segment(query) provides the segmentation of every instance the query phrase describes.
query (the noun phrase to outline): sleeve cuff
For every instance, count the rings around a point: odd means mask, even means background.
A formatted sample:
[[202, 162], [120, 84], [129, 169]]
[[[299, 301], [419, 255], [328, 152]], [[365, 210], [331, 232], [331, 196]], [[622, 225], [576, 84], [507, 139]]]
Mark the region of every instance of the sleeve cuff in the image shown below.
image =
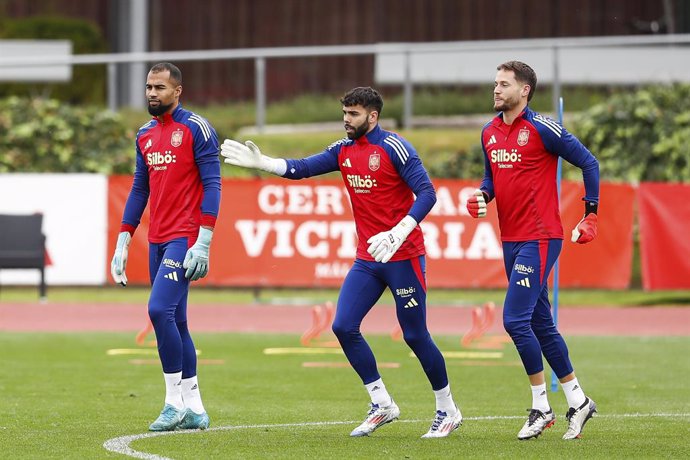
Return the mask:
[[135, 231], [136, 231], [136, 227], [130, 224], [124, 223], [122, 223], [120, 228], [120, 232], [127, 232], [131, 235], [129, 236], [133, 236]]
[[202, 214], [201, 217], [200, 225], [202, 226], [214, 228], [216, 223], [217, 217], [209, 214]]

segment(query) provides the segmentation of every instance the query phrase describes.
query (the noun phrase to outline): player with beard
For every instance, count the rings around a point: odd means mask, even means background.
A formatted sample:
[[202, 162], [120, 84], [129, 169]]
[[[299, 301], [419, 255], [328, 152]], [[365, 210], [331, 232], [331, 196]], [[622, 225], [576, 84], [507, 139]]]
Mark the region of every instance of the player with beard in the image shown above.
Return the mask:
[[371, 398], [371, 404], [364, 422], [351, 432], [351, 436], [367, 436], [379, 427], [398, 418], [401, 411], [388, 392], [379, 373], [373, 353], [360, 331], [361, 322], [388, 287], [395, 300], [397, 317], [406, 342], [418, 358], [435, 394], [436, 413], [430, 429], [421, 437], [430, 438], [444, 437], [461, 425], [462, 415], [453, 400], [443, 357], [428, 332], [426, 321], [425, 249], [423, 236], [418, 224], [432, 208], [436, 200], [435, 190], [414, 148], [399, 135], [383, 130], [378, 123], [384, 102], [378, 92], [368, 87], [358, 87], [347, 92], [341, 100], [346, 138], [334, 142], [322, 152], [303, 159], [275, 159], [262, 154], [257, 146], [248, 140], [245, 144], [226, 139], [220, 150], [227, 163], [243, 167], [259, 169], [290, 179], [299, 179], [340, 171], [351, 201], [358, 240], [356, 258], [341, 287], [336, 313], [332, 327], [350, 363], [361, 379]]
[[166, 390], [164, 407], [160, 415], [148, 428], [153, 431], [169, 431], [177, 429], [207, 429], [210, 421], [202, 402], [198, 384], [196, 350], [187, 326], [187, 301], [190, 282], [205, 277], [209, 268], [209, 250], [220, 202], [220, 176], [219, 145], [216, 132], [205, 119], [194, 113], [183, 109], [179, 101], [182, 90], [182, 74], [174, 64], [161, 63], [153, 66], [147, 75], [146, 92], [149, 112], [154, 118], [140, 128], [136, 137], [136, 165], [132, 187], [126, 203], [111, 270], [114, 281], [124, 286], [128, 283], [125, 271], [129, 244], [148, 202], [150, 211], [149, 244], [149, 270], [152, 287], [148, 305], [148, 313], [154, 328], [163, 371]]
[[509, 61], [498, 66], [494, 91], [494, 109], [501, 112], [482, 129], [481, 142], [485, 156], [485, 174], [480, 187], [467, 203], [468, 212], [477, 219], [486, 216], [487, 204], [495, 198], [503, 249], [505, 270], [509, 281], [503, 311], [503, 322], [519, 353], [530, 382], [532, 393], [532, 406], [528, 418], [517, 437], [522, 440], [536, 437], [555, 423], [555, 417], [547, 398], [542, 353], [561, 383], [569, 408], [566, 414], [568, 428], [562, 439], [579, 439], [584, 424], [596, 413], [596, 403], [585, 395], [575, 375], [566, 344], [554, 323], [548, 296], [547, 278], [562, 248], [563, 232], [560, 217], [556, 175], [559, 156], [580, 168], [584, 179], [584, 216], [572, 232], [571, 241], [582, 244], [592, 241], [597, 233], [597, 213], [599, 197], [599, 166], [595, 157], [572, 135], [556, 122], [531, 110], [528, 105], [536, 89], [537, 79], [533, 69], [520, 61]]

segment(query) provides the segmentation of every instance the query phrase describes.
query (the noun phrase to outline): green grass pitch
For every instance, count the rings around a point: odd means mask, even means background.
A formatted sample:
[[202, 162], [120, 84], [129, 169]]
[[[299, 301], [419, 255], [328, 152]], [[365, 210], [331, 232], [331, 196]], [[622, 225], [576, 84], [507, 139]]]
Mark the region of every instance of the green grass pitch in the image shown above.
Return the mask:
[[[364, 417], [369, 397], [350, 367], [304, 368], [303, 361], [346, 362], [343, 355], [264, 355], [263, 350], [269, 347], [300, 347], [297, 335], [195, 334], [196, 344], [201, 351], [199, 373], [201, 389], [214, 429], [204, 432], [183, 432], [133, 441], [128, 446], [153, 458], [243, 458], [370, 458], [413, 459], [450, 457], [471, 458], [685, 458], [690, 447], [690, 337], [637, 338], [633, 337], [567, 337], [571, 355], [583, 387], [597, 402], [601, 414], [586, 425], [583, 440], [564, 441], [566, 403], [562, 392], [550, 393], [550, 402], [558, 415], [557, 424], [538, 439], [522, 442], [515, 439], [531, 401], [528, 383], [511, 343], [503, 347], [503, 358], [475, 363], [466, 359], [446, 359], [453, 392], [465, 418], [464, 425], [447, 439], [420, 439], [434, 416], [434, 398], [424, 374], [404, 343], [382, 336], [367, 337], [380, 363], [399, 363], [401, 367], [380, 369], [385, 382], [402, 411], [400, 420], [383, 427], [368, 438], [349, 438], [348, 433]], [[144, 433], [163, 405], [164, 385], [156, 355], [106, 355], [108, 349], [135, 348], [133, 334], [92, 333], [38, 334], [0, 332], [2, 375], [0, 379], [0, 451], [12, 458], [127, 458], [103, 448], [105, 440]], [[460, 350], [459, 337], [436, 337], [442, 351]]]

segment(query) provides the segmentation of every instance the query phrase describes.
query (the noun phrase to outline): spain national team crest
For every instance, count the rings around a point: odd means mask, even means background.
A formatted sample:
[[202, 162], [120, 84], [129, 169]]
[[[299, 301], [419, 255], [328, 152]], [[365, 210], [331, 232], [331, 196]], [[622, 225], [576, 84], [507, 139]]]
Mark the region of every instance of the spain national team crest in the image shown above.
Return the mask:
[[377, 171], [380, 167], [380, 156], [378, 153], [374, 153], [369, 156], [369, 169], [372, 171]]
[[520, 146], [524, 146], [528, 143], [529, 135], [529, 130], [526, 128], [521, 128], [519, 132], [517, 139], [517, 144]]
[[174, 147], [178, 147], [182, 144], [183, 132], [182, 130], [178, 129], [174, 131], [173, 132], [171, 138], [171, 145]]

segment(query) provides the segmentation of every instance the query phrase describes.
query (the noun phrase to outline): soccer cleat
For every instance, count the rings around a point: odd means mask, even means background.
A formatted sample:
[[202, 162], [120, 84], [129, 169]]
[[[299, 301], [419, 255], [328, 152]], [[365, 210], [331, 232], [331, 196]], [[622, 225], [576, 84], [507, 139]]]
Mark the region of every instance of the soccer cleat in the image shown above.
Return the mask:
[[436, 415], [428, 432], [421, 437], [423, 438], [437, 438], [446, 437], [453, 431], [461, 426], [462, 422], [462, 416], [460, 410], [456, 408], [456, 413], [450, 416], [445, 412], [438, 410], [436, 411]]
[[583, 404], [576, 409], [571, 406], [566, 414], [566, 419], [568, 422], [568, 428], [566, 432], [563, 436], [563, 439], [567, 440], [572, 439], [576, 439], [581, 437], [581, 433], [586, 422], [597, 412], [597, 408], [595, 402], [589, 398], [586, 398]]
[[537, 409], [531, 409], [527, 420], [518, 434], [518, 439], [525, 440], [538, 437], [546, 429], [554, 425], [555, 421], [555, 416], [552, 409], [546, 412], [543, 412]]
[[355, 437], [367, 436], [381, 426], [397, 419], [400, 415], [400, 411], [397, 405], [392, 401], [390, 405], [381, 408], [378, 404], [371, 404], [371, 407], [363, 423], [353, 430], [350, 434], [350, 436]]
[[210, 424], [210, 419], [207, 413], [198, 414], [191, 410], [192, 409], [187, 408], [184, 412], [180, 423], [178, 426], [179, 429], [197, 429], [204, 430], [208, 428]]
[[184, 409], [180, 410], [169, 404], [166, 404], [158, 417], [149, 427], [149, 431], [172, 431], [176, 429], [182, 420], [184, 413]]

